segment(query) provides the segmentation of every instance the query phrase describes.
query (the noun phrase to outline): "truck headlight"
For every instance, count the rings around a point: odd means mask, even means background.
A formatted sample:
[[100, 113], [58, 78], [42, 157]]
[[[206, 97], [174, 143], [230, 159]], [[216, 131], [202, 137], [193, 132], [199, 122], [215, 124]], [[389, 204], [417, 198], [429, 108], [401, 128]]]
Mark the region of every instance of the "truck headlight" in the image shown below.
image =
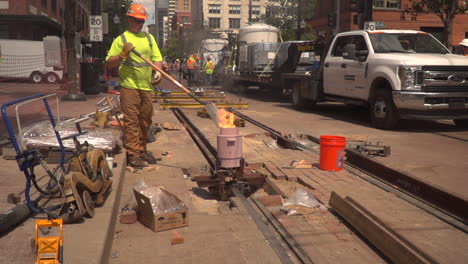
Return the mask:
[[400, 82], [402, 91], [403, 90], [420, 90], [421, 88], [420, 84], [418, 84], [415, 82], [417, 70], [418, 71], [422, 70], [420, 66], [399, 66], [398, 71], [398, 75]]

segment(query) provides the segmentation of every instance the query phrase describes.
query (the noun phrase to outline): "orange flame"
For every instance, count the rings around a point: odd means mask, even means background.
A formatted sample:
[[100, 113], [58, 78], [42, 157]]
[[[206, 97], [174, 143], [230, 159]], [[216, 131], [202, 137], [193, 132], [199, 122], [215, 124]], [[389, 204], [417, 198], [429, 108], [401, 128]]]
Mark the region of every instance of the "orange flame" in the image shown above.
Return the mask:
[[218, 122], [218, 126], [224, 128], [232, 128], [236, 127], [234, 124], [234, 114], [225, 110], [226, 109], [219, 109], [218, 112], [219, 119]]

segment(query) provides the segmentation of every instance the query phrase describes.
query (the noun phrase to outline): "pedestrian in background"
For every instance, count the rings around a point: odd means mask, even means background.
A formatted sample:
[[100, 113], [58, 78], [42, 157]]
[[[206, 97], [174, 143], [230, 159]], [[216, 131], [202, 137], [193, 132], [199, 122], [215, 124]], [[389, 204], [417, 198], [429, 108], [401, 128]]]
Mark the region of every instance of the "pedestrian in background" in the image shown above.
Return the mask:
[[[130, 52], [134, 49], [153, 62], [160, 68], [162, 68], [162, 57], [157, 44], [153, 36], [145, 32], [141, 31], [144, 23], [147, 18], [147, 10], [140, 4], [131, 4], [127, 13], [129, 29], [114, 40], [108, 53], [106, 60], [109, 68], [119, 67], [119, 73], [121, 109], [124, 115], [124, 143], [127, 153], [127, 157], [128, 165], [137, 168], [145, 167], [149, 164], [155, 164], [156, 160], [151, 152], [147, 152], [147, 136], [149, 128], [152, 123], [153, 108], [151, 94], [153, 85], [161, 80], [161, 74], [156, 71], [152, 71], [152, 67], [136, 55]], [[155, 80], [153, 76], [160, 75]]]
[[205, 71], [207, 83], [210, 85], [213, 85], [213, 74], [215, 67], [214, 63], [211, 59], [211, 57], [207, 57], [207, 61], [205, 65]]
[[186, 66], [187, 72], [187, 74], [188, 86], [192, 86], [195, 82], [195, 70], [197, 65], [196, 64], [196, 60], [194, 55], [191, 55], [187, 60]]

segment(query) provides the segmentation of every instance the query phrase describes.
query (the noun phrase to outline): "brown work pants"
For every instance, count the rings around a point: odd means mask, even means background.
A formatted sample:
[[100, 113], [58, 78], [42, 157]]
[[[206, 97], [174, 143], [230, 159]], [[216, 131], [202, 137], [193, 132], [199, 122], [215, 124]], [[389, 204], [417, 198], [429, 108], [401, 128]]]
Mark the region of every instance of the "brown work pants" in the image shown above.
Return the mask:
[[147, 137], [148, 130], [152, 122], [153, 109], [151, 92], [134, 89], [122, 88], [120, 90], [121, 109], [124, 115], [124, 144], [129, 159], [140, 155], [146, 151]]

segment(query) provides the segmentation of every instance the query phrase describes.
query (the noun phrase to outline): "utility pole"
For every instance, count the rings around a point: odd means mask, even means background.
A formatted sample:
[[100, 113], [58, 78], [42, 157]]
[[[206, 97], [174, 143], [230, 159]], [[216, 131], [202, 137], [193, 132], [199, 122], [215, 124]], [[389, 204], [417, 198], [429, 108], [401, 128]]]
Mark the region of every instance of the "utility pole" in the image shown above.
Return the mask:
[[62, 100], [77, 101], [87, 101], [86, 97], [80, 90], [77, 77], [79, 72], [78, 69], [78, 64], [77, 60], [75, 43], [76, 29], [75, 19], [76, 11], [76, 5], [77, 5], [75, 0], [63, 0], [63, 16], [62, 18], [65, 25], [63, 36], [65, 37], [66, 47], [66, 64], [67, 62], [65, 77], [64, 79], [68, 82], [68, 94]]
[[341, 0], [336, 0], [336, 22], [334, 35], [335, 34], [339, 33], [340, 19], [340, 6]]
[[[102, 40], [99, 42], [94, 41], [90, 44], [92, 44], [92, 56], [93, 60], [95, 60], [97, 66], [102, 66], [98, 69], [102, 69], [103, 50], [102, 49]], [[101, 0], [95, 0], [91, 1], [91, 15], [101, 16], [102, 5]]]

